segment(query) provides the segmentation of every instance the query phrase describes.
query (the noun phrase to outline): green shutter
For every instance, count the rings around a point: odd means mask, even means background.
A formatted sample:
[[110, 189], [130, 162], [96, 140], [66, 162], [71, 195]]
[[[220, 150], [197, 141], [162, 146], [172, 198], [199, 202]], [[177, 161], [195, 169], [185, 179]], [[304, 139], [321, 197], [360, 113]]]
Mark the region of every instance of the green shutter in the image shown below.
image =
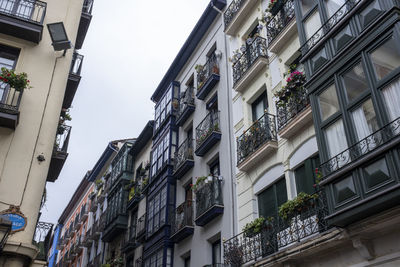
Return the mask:
[[287, 193], [286, 182], [285, 178], [283, 178], [277, 182], [276, 185], [277, 204], [277, 209], [288, 200]]
[[260, 218], [261, 216], [265, 218], [271, 217], [275, 217], [276, 215], [276, 207], [275, 200], [274, 187], [272, 186], [260, 193], [258, 196], [258, 200], [259, 214]]

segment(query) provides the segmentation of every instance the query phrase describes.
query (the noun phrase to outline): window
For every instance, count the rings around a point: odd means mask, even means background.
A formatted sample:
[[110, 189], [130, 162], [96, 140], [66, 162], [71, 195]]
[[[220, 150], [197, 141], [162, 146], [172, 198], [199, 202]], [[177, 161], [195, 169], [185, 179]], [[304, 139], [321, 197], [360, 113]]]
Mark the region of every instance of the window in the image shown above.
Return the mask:
[[344, 0], [324, 0], [328, 18], [332, 17], [340, 8], [340, 7], [344, 5], [346, 1]]
[[373, 51], [370, 55], [373, 65], [375, 71], [376, 79], [380, 80], [385, 77], [400, 66], [400, 53], [398, 45], [392, 36], [390, 39], [386, 40], [383, 44]]
[[167, 193], [167, 187], [164, 187], [161, 191], [154, 196], [149, 202], [147, 222], [147, 229], [148, 235], [150, 235], [155, 232], [166, 223], [166, 215]]
[[133, 239], [135, 236], [136, 232], [137, 216], [137, 211], [131, 213], [131, 218], [129, 230], [129, 239]]
[[315, 0], [303, 0], [299, 1], [301, 2], [301, 8], [303, 16], [307, 14], [309, 10], [310, 11], [313, 8], [315, 4]]
[[400, 117], [400, 104], [399, 106], [400, 100], [400, 78], [398, 78], [388, 85], [384, 87], [382, 91], [383, 97], [386, 104], [386, 108], [389, 118], [390, 122]]
[[368, 90], [368, 86], [366, 78], [364, 71], [360, 62], [355, 66], [343, 75], [343, 79], [345, 90], [346, 88], [347, 98], [349, 102], [350, 102], [354, 100], [362, 94]]
[[[168, 116], [171, 115], [172, 104], [172, 101], [176, 101], [178, 103], [179, 88], [179, 84], [175, 82], [173, 82], [168, 89], [164, 95], [158, 102], [155, 108], [155, 124], [154, 131], [156, 132], [163, 123]], [[177, 104], [173, 106], [177, 107], [179, 105]]]
[[184, 259], [184, 267], [190, 267], [190, 257], [188, 257]]
[[287, 201], [287, 192], [285, 178], [283, 177], [265, 190], [258, 195], [258, 199], [259, 215], [261, 217], [267, 218], [272, 217], [277, 218], [278, 212], [279, 207]]
[[211, 164], [210, 165], [210, 174], [215, 177], [218, 177], [220, 175], [220, 171], [219, 160], [216, 161]]
[[316, 10], [303, 22], [304, 26], [306, 40], [310, 39], [318, 30], [321, 26], [321, 22], [318, 10]]
[[303, 165], [299, 167], [294, 171], [296, 184], [297, 194], [301, 192], [304, 192], [308, 194], [312, 194], [315, 193], [314, 185], [315, 183], [315, 170], [320, 164], [319, 156], [315, 156], [317, 157], [310, 158], [305, 161]]
[[[166, 164], [169, 164], [170, 160], [170, 155], [174, 155], [176, 149], [177, 141], [177, 133], [174, 131], [167, 131], [167, 132], [158, 142], [154, 147], [153, 145], [152, 158], [152, 172], [151, 177], [155, 176]], [[170, 140], [170, 134], [172, 138], [172, 140]], [[169, 149], [170, 148], [171, 145], [171, 154]]]
[[330, 86], [321, 93], [318, 97], [319, 107], [320, 105], [321, 116], [323, 121], [330, 117], [332, 115], [339, 111], [339, 103], [336, 91], [336, 88], [334, 84]]
[[212, 243], [212, 263], [213, 265], [220, 264], [222, 263], [221, 256], [221, 241], [219, 240], [215, 241], [217, 242]]
[[333, 123], [324, 130], [326, 142], [327, 142], [327, 146], [329, 158], [331, 158], [335, 156], [346, 149], [348, 147], [342, 119], [338, 119], [337, 121]]
[[[14, 69], [16, 64], [17, 59], [19, 54], [19, 50], [17, 49], [1, 45], [0, 46], [0, 69], [4, 67], [5, 68], [10, 69]], [[7, 84], [0, 82], [0, 103], [6, 103], [7, 101], [6, 96], [7, 98], [6, 90], [8, 90]]]
[[361, 140], [373, 133], [379, 129], [376, 116], [371, 99], [369, 99], [366, 101], [359, 107], [352, 112], [353, 124], [354, 124], [358, 140]]
[[147, 267], [163, 267], [163, 249], [161, 249], [151, 255], [150, 257], [145, 260], [145, 262], [144, 266]]
[[255, 121], [262, 117], [266, 111], [268, 107], [268, 104], [267, 95], [265, 91], [252, 103], [252, 113], [253, 121]]
[[132, 147], [132, 143], [126, 142], [123, 146], [117, 155], [113, 160], [111, 166], [112, 164], [111, 176], [110, 174], [111, 182], [112, 183], [114, 183], [117, 178], [124, 172], [133, 172], [133, 158], [131, 154], [130, 156], [130, 148]]

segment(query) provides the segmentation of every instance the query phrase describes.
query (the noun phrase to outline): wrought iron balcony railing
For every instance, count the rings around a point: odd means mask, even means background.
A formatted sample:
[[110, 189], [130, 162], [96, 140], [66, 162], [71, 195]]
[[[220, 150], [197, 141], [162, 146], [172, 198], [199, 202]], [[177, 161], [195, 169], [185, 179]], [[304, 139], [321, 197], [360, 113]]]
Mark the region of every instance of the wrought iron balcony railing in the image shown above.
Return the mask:
[[272, 42], [282, 31], [289, 23], [295, 16], [294, 5], [294, 0], [286, 0], [282, 7], [277, 14], [266, 21], [267, 35], [268, 44], [271, 44]]
[[56, 139], [54, 147], [54, 152], [55, 154], [60, 153], [67, 153], [70, 135], [71, 129], [72, 127], [67, 125], [61, 124], [58, 127], [57, 132]]
[[226, 29], [235, 17], [243, 5], [247, 0], [233, 0], [227, 9], [224, 14], [224, 21], [225, 29]]
[[304, 110], [310, 105], [310, 101], [308, 96], [306, 92], [304, 91], [305, 92], [300, 92], [296, 93], [294, 97], [292, 97], [286, 101], [286, 103], [282, 106], [277, 104], [276, 106], [277, 112], [277, 123], [278, 131], [279, 131], [283, 128], [290, 122], [300, 113]]
[[135, 264], [134, 266], [137, 267], [143, 267], [144, 265], [144, 263], [142, 257], [138, 257], [140, 258], [136, 259]]
[[266, 112], [263, 116], [253, 123], [253, 125], [246, 130], [241, 136], [237, 138], [237, 162], [238, 166], [241, 163], [249, 156], [264, 144], [270, 141], [277, 141], [277, 134], [275, 120], [275, 116]]
[[219, 74], [219, 68], [217, 60], [215, 54], [211, 54], [213, 55], [209, 57], [207, 61], [201, 68], [198, 72], [197, 75], [197, 88], [199, 92], [203, 86], [210, 77], [214, 74], [220, 75]]
[[185, 92], [182, 93], [182, 95], [179, 100], [179, 108], [177, 113], [177, 117], [180, 117], [184, 111], [189, 107], [187, 106], [195, 106], [194, 95], [194, 88], [192, 87], [188, 87]]
[[214, 131], [216, 132], [220, 132], [220, 112], [218, 111], [213, 110], [208, 113], [208, 114], [203, 120], [196, 128], [196, 144], [197, 148], [201, 146], [204, 142]]
[[197, 190], [195, 194], [196, 196], [196, 220], [205, 213], [211, 208], [216, 205], [223, 206], [222, 185], [222, 180], [218, 177], [212, 177], [212, 181], [208, 181], [208, 177], [205, 181]]
[[83, 5], [82, 12], [85, 13], [91, 14], [92, 13], [93, 3], [95, 1], [91, 0], [85, 0]]
[[400, 117], [386, 125], [377, 131], [366, 137], [332, 158], [320, 165], [319, 171], [321, 172], [324, 178], [329, 175], [345, 166], [350, 163], [355, 161], [363, 156], [376, 149], [400, 135]]
[[193, 204], [191, 200], [187, 200], [187, 201], [183, 203], [176, 208], [175, 213], [173, 216], [172, 229], [172, 235], [173, 235], [185, 227], [189, 226], [193, 228]]
[[82, 64], [84, 56], [75, 52], [74, 52], [71, 64], [70, 70], [70, 74], [72, 74], [80, 76], [82, 67]]
[[267, 57], [267, 43], [265, 39], [257, 35], [251, 43], [247, 45], [246, 50], [237, 60], [233, 65], [233, 82], [235, 86], [240, 79], [245, 75], [250, 68], [256, 61], [259, 57]]
[[11, 88], [8, 84], [1, 82], [0, 83], [0, 112], [2, 112], [15, 115], [19, 113], [19, 107], [23, 93], [23, 91], [16, 90], [15, 88]]
[[178, 170], [185, 162], [187, 160], [193, 160], [193, 140], [188, 138], [180, 145], [175, 153], [174, 158], [174, 171]]
[[336, 25], [349, 14], [351, 10], [355, 7], [361, 2], [363, 1], [359, 0], [348, 0], [320, 27], [305, 43], [304, 43], [300, 49], [303, 55], [304, 55], [314, 47], [319, 41], [323, 39], [323, 37], [327, 35], [335, 25]]
[[138, 237], [144, 234], [145, 234], [146, 230], [146, 214], [144, 214], [138, 219], [137, 223], [136, 232], [136, 236]]
[[8, 0], [0, 0], [0, 13], [6, 14], [6, 15], [10, 16], [33, 23], [42, 25], [44, 20], [46, 12], [47, 4], [48, 3], [37, 0], [26, 0], [22, 1]]
[[312, 235], [328, 230], [328, 222], [323, 218], [328, 214], [328, 210], [325, 197], [321, 190], [319, 198], [310, 201], [308, 206], [304, 206], [302, 209], [297, 211], [285, 220], [279, 217], [271, 222], [266, 222], [264, 226], [259, 233], [249, 233], [243, 232], [224, 242], [224, 261], [232, 266], [241, 266], [249, 262], [256, 261], [266, 257], [292, 244], [299, 242]]
[[48, 252], [50, 247], [50, 239], [52, 231], [53, 225], [52, 223], [40, 222], [38, 222], [36, 227], [35, 232], [33, 239], [33, 243], [37, 246], [39, 250], [39, 254], [38, 254], [36, 259], [46, 261], [47, 259]]

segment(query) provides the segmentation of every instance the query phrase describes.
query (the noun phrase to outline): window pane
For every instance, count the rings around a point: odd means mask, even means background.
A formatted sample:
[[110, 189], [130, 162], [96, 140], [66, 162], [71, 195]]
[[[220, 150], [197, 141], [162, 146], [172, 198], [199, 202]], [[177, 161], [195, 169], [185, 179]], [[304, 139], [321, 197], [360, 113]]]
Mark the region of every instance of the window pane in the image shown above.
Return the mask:
[[320, 13], [316, 10], [303, 22], [304, 26], [306, 37], [307, 40], [317, 32], [317, 31], [321, 26], [321, 22], [319, 14]]
[[336, 91], [336, 88], [334, 84], [333, 84], [329, 87], [322, 93], [318, 96], [318, 100], [321, 112], [322, 121], [339, 111], [339, 104]]
[[286, 182], [285, 178], [283, 178], [277, 182], [276, 185], [276, 194], [277, 202], [278, 210], [280, 206], [286, 202], [287, 202], [287, 193]]
[[371, 99], [366, 100], [361, 106], [352, 112], [352, 115], [354, 126], [355, 127], [358, 139], [359, 140], [363, 139], [373, 133], [379, 129], [377, 121], [376, 116]]
[[352, 197], [356, 196], [356, 192], [354, 183], [352, 177], [350, 176], [338, 182], [333, 185], [334, 193], [336, 202], [339, 203], [352, 198]]
[[343, 78], [347, 94], [347, 98], [349, 102], [353, 101], [356, 98], [361, 94], [367, 90], [368, 88], [366, 77], [363, 69], [361, 63], [359, 63], [344, 75]]
[[316, 2], [314, 1], [316, 0], [302, 0], [301, 3], [301, 8], [303, 16], [314, 6]]
[[392, 37], [379, 47], [371, 53], [371, 57], [377, 78], [379, 80], [383, 78], [392, 72], [392, 71], [400, 66], [400, 55], [399, 48], [395, 41], [393, 37]]
[[334, 123], [328, 127], [324, 130], [325, 134], [325, 138], [327, 143], [327, 147], [329, 156], [331, 158], [335, 156], [343, 151], [347, 148], [347, 144], [343, 123], [341, 118]]
[[382, 91], [386, 105], [386, 106], [390, 121], [392, 121], [400, 117], [400, 104], [399, 106], [400, 100], [400, 79], [398, 79], [393, 82], [384, 88]]
[[365, 168], [364, 167], [364, 172], [366, 184], [369, 189], [390, 179], [389, 172], [388, 168], [387, 167], [385, 159], [380, 160], [373, 163], [369, 166]]
[[275, 202], [275, 198], [274, 193], [273, 186], [272, 186], [260, 193], [258, 196], [258, 200], [259, 214], [260, 218], [261, 216], [265, 218], [272, 217], [276, 217], [277, 213], [277, 208]]
[[325, 4], [328, 16], [328, 18], [332, 17], [339, 9], [340, 7], [344, 5], [345, 1], [346, 0], [325, 0]]

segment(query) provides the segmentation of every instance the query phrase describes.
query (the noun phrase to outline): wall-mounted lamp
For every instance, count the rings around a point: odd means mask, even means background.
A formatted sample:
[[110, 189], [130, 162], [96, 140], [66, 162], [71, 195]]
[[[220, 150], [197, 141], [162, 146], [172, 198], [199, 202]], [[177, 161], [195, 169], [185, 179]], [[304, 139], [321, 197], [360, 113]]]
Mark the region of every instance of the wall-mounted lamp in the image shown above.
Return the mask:
[[47, 24], [48, 29], [52, 40], [52, 45], [55, 51], [59, 51], [64, 50], [64, 56], [65, 54], [67, 49], [69, 49], [72, 47], [71, 43], [68, 38], [63, 22], [59, 22], [55, 23]]
[[11, 221], [8, 220], [0, 216], [0, 252], [2, 251], [4, 247], [9, 235], [11, 231], [11, 227], [12, 225]]

